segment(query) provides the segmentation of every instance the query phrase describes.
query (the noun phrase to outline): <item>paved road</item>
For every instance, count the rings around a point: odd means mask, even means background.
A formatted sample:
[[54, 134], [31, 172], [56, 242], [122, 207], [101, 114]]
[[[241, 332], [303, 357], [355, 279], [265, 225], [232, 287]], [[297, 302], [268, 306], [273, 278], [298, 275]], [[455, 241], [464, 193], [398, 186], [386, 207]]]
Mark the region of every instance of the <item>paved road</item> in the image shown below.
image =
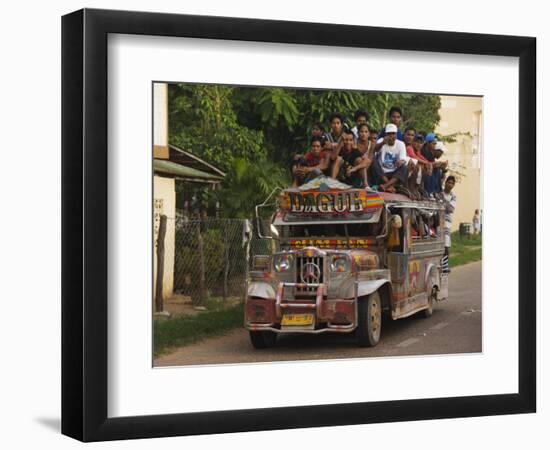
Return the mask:
[[375, 348], [357, 348], [352, 335], [323, 334], [319, 335], [279, 335], [276, 346], [270, 349], [256, 350], [250, 344], [247, 331], [243, 329], [234, 330], [224, 336], [207, 339], [199, 343], [180, 348], [155, 360], [155, 366], [163, 366], [281, 361], [409, 355], [482, 352], [481, 289], [481, 261], [452, 269], [449, 282], [449, 299], [436, 305], [433, 316], [427, 320], [415, 316], [395, 321], [387, 320], [383, 322], [381, 341]]

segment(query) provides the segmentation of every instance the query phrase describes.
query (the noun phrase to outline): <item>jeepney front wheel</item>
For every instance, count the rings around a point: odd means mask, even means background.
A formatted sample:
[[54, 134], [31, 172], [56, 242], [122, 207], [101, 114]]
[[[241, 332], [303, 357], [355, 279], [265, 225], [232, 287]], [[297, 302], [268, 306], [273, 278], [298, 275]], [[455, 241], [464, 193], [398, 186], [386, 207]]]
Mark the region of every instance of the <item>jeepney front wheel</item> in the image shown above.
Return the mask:
[[277, 335], [275, 332], [267, 331], [249, 331], [250, 339], [252, 344], [254, 348], [258, 349], [262, 349], [269, 348], [274, 346], [276, 341]]
[[379, 292], [375, 291], [366, 298], [359, 299], [358, 310], [358, 326], [356, 331], [357, 343], [359, 347], [373, 347], [377, 345], [380, 339], [382, 320], [382, 305]]

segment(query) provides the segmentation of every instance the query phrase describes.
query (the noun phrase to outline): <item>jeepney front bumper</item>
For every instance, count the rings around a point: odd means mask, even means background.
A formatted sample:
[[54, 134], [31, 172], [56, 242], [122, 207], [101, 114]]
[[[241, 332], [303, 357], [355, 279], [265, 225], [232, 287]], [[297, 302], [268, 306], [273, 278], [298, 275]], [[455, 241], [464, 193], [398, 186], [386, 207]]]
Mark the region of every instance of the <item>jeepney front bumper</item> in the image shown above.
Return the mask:
[[[249, 297], [246, 302], [245, 319], [245, 328], [252, 331], [268, 330], [278, 333], [305, 333], [316, 334], [328, 332], [349, 333], [357, 327], [357, 288], [353, 299], [327, 299], [325, 285], [321, 283], [301, 283], [279, 282], [275, 298], [263, 298]], [[291, 299], [285, 298], [285, 292], [287, 288], [314, 290], [315, 295], [309, 298]]]

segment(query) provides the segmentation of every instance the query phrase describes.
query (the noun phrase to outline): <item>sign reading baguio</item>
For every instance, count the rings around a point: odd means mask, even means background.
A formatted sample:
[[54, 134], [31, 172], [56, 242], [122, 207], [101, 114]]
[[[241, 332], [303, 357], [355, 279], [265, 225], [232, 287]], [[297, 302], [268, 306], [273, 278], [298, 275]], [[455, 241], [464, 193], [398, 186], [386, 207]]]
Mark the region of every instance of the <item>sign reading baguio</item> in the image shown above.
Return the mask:
[[378, 212], [383, 205], [383, 201], [379, 194], [374, 192], [369, 192], [363, 189], [351, 189], [335, 180], [325, 178], [322, 182], [315, 180], [298, 188], [285, 190], [279, 197], [279, 209], [285, 212], [285, 221], [291, 221], [295, 218], [307, 216], [327, 215], [334, 219], [334, 216], [347, 216], [352, 215], [367, 218]]

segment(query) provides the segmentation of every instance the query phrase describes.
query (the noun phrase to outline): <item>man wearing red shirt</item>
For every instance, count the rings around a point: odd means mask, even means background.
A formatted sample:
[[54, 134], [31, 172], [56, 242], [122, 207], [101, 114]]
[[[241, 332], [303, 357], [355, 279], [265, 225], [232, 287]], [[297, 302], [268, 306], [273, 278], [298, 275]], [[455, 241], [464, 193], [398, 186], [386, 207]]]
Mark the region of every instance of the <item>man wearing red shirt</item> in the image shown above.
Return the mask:
[[326, 172], [329, 166], [329, 152], [322, 149], [324, 143], [322, 138], [317, 136], [311, 137], [310, 145], [310, 149], [293, 169], [294, 185], [299, 185], [310, 181]]

